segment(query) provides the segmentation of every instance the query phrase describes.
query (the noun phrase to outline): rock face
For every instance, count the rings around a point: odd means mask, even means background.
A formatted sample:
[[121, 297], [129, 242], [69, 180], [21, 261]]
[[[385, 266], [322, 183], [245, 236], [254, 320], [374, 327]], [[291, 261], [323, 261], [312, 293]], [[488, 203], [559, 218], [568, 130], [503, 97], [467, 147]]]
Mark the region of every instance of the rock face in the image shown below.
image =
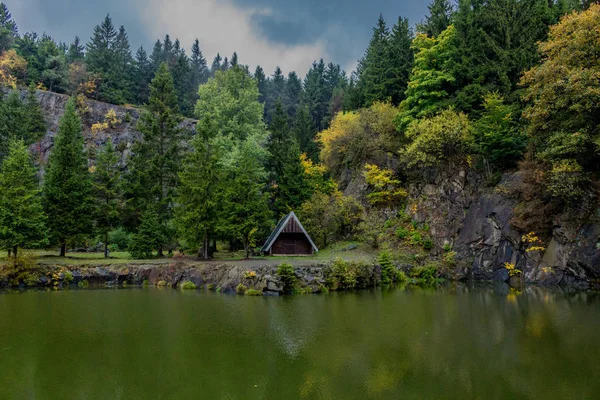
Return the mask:
[[418, 222], [428, 222], [439, 254], [445, 244], [457, 252], [457, 277], [479, 280], [494, 280], [509, 281], [509, 275], [504, 263], [514, 264], [522, 273], [525, 281], [548, 284], [573, 284], [586, 286], [600, 283], [600, 210], [585, 223], [581, 224], [562, 216], [554, 218], [552, 236], [544, 241], [543, 250], [527, 251], [530, 245], [522, 240], [524, 232], [519, 232], [510, 224], [517, 201], [509, 195], [514, 187], [520, 183], [522, 178], [518, 172], [506, 174], [495, 188], [486, 187], [481, 178], [471, 171], [449, 169], [443, 172], [431, 171], [410, 186], [407, 210]]
[[[140, 138], [140, 132], [136, 130], [136, 124], [142, 110], [128, 106], [119, 106], [87, 99], [83, 108], [85, 110], [82, 114], [83, 132], [88, 148], [97, 148], [103, 146], [110, 137], [120, 154], [122, 162], [131, 154], [131, 148], [133, 143]], [[31, 146], [33, 153], [37, 155], [37, 160], [43, 172], [43, 168], [46, 164], [55, 136], [69, 96], [46, 91], [37, 90], [36, 96], [42, 107], [48, 128], [46, 136], [39, 142]], [[107, 129], [92, 131], [92, 125], [105, 122], [105, 117], [112, 109], [118, 121]], [[185, 119], [180, 126], [191, 134], [194, 130], [196, 121]], [[20, 96], [25, 97], [27, 91], [22, 91]]]

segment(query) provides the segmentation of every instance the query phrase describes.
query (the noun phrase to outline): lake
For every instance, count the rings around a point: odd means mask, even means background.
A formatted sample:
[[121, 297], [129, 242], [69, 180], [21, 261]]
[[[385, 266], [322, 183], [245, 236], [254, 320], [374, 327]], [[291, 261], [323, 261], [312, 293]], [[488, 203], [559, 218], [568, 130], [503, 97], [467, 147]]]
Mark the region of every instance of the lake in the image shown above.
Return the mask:
[[0, 399], [593, 399], [600, 395], [600, 295], [592, 293], [565, 293], [559, 289], [527, 288], [521, 292], [502, 287], [449, 286], [436, 289], [413, 288], [264, 298], [227, 295], [210, 292], [149, 288], [0, 293]]

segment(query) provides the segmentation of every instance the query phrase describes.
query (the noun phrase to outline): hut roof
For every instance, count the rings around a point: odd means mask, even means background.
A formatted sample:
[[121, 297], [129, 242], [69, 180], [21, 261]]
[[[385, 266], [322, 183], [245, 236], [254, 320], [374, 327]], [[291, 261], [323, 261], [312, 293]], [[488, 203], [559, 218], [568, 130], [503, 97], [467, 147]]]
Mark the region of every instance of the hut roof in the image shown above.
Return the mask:
[[273, 231], [263, 246], [260, 252], [268, 252], [278, 237], [284, 230], [284, 229], [292, 219], [295, 222], [310, 243], [316, 253], [318, 249], [312, 240], [293, 211], [281, 218]]

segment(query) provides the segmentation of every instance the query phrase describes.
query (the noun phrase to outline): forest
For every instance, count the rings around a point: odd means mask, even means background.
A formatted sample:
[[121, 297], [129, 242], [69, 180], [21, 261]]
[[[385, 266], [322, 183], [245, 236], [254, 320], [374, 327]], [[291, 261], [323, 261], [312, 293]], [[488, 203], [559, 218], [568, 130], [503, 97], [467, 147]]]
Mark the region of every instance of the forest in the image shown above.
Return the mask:
[[[189, 53], [167, 34], [149, 53], [142, 47], [132, 53], [125, 27], [115, 27], [109, 15], [103, 19], [85, 44], [76, 36], [71, 44], [56, 42], [49, 34], [21, 33], [8, 8], [0, 2], [0, 83], [5, 94], [0, 102], [0, 246], [17, 260], [20, 249], [59, 247], [62, 257], [70, 247], [101, 242], [107, 250], [128, 250], [134, 258], [160, 257], [179, 249], [209, 259], [217, 241], [252, 256], [281, 216], [295, 210], [319, 247], [351, 238], [378, 248], [388, 239], [381, 234], [391, 218], [399, 221], [393, 236], [428, 251], [435, 246], [426, 226], [416, 226], [406, 217], [408, 185], [434, 169], [473, 169], [485, 178], [487, 186], [496, 187], [505, 172], [518, 170], [524, 175], [512, 224], [524, 233], [537, 232], [542, 238], [552, 227], [552, 215], [569, 211], [580, 219], [592, 214], [597, 204], [600, 154], [600, 4], [585, 0], [433, 0], [425, 17], [415, 26], [400, 15], [391, 28], [381, 15], [373, 28], [371, 40], [355, 71], [343, 71], [338, 64], [315, 61], [304, 78], [294, 72], [284, 75], [279, 67], [269, 75], [259, 65], [252, 71], [234, 52], [229, 59], [218, 54], [209, 66], [196, 39]], [[136, 128], [142, 134], [123, 166], [120, 151], [111, 141], [99, 148], [86, 148], [81, 126], [87, 98], [142, 109]], [[44, 116], [35, 94], [42, 90], [70, 95], [46, 166], [38, 163], [31, 154], [31, 146], [46, 135]], [[367, 189], [364, 197], [349, 195], [347, 186], [358, 177]], [[110, 113], [92, 129], [107, 130], [117, 121]], [[181, 124], [187, 117], [197, 121], [193, 132]]]

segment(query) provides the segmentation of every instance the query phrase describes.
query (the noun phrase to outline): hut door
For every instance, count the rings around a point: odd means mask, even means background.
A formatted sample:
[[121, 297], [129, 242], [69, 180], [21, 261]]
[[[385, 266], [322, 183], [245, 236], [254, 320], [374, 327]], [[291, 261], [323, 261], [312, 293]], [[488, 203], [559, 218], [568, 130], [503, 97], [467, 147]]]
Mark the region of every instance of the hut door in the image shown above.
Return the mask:
[[284, 241], [285, 254], [296, 254], [296, 242], [294, 238], [286, 238]]

